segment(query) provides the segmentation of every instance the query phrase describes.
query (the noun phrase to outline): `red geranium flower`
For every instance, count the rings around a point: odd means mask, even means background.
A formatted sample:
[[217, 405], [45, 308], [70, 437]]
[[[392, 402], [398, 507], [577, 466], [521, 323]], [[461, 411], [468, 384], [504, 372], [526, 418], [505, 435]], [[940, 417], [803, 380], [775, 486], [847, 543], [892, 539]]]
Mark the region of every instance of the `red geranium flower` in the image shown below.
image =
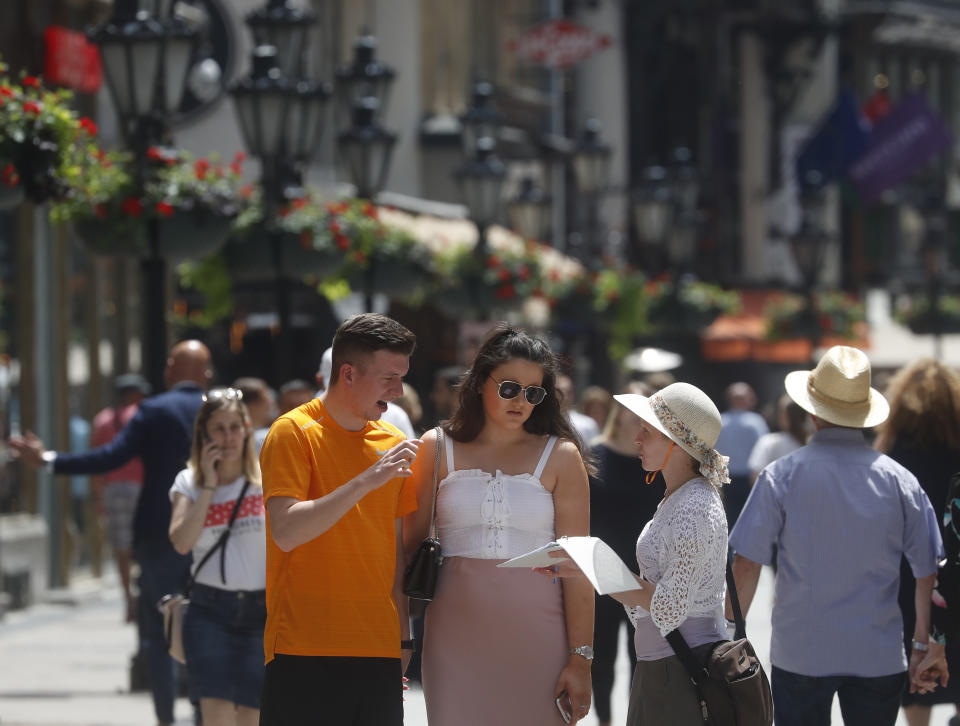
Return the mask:
[[349, 239], [345, 236], [341, 234], [336, 234], [334, 240], [336, 245], [340, 250], [345, 251], [349, 248]]
[[242, 175], [242, 167], [238, 162], [234, 162], [229, 165], [229, 167], [232, 173], [238, 176]]
[[173, 205], [164, 201], [160, 201], [155, 206], [156, 212], [162, 216], [167, 217], [171, 217], [174, 213], [175, 209]]
[[240, 188], [239, 193], [243, 198], [248, 198], [252, 196], [254, 190], [252, 185], [248, 184]]
[[10, 98], [13, 98], [15, 95], [14, 91], [8, 86], [4, 85], [0, 87], [0, 95]]
[[78, 122], [81, 129], [91, 136], [96, 136], [98, 132], [98, 127], [92, 120], [87, 117], [82, 117]]
[[12, 163], [8, 163], [0, 174], [0, 179], [5, 186], [9, 188], [16, 186], [19, 182], [19, 176], [16, 171], [16, 169]]
[[486, 266], [490, 268], [494, 268], [499, 267], [501, 263], [499, 258], [495, 255], [491, 255], [487, 257]]
[[300, 233], [299, 238], [300, 245], [306, 250], [313, 250], [312, 239], [312, 235], [310, 231], [306, 230]]
[[210, 162], [205, 159], [200, 159], [195, 162], [194, 167], [195, 174], [198, 179], [204, 180], [210, 168]]
[[518, 272], [518, 276], [520, 280], [525, 281], [530, 278], [531, 274], [529, 267], [525, 265], [520, 267]]
[[234, 157], [234, 163], [239, 165], [243, 163], [247, 159], [247, 155], [242, 151], [237, 151]]
[[292, 205], [294, 209], [303, 209], [307, 205], [309, 201], [307, 197], [301, 197], [293, 200]]
[[560, 276], [558, 271], [554, 269], [550, 271], [549, 276], [550, 280], [554, 282], [556, 282], [559, 280]]
[[156, 146], [152, 146], [147, 148], [147, 157], [152, 160], [157, 161], [165, 160], [166, 156], [162, 148]]
[[23, 108], [24, 112], [33, 114], [38, 115], [42, 112], [42, 108], [39, 103], [32, 101], [25, 101], [23, 104]]
[[337, 236], [341, 234], [341, 230], [342, 230], [341, 226], [338, 221], [335, 220], [330, 223], [330, 229], [333, 234]]
[[501, 281], [505, 281], [510, 279], [511, 275], [510, 271], [506, 268], [501, 268], [498, 272], [498, 279]]
[[377, 211], [375, 206], [369, 202], [365, 202], [363, 209], [363, 214], [373, 219], [377, 219]]
[[495, 293], [495, 298], [503, 300], [512, 299], [516, 294], [513, 285], [507, 284], [499, 287]]
[[143, 208], [141, 200], [136, 197], [128, 197], [122, 204], [121, 210], [130, 217], [138, 217], [142, 214]]
[[27, 75], [22, 80], [22, 84], [27, 87], [40, 88], [40, 81], [38, 77]]
[[96, 217], [101, 220], [106, 218], [107, 214], [107, 210], [104, 204], [97, 204], [94, 208], [94, 212]]

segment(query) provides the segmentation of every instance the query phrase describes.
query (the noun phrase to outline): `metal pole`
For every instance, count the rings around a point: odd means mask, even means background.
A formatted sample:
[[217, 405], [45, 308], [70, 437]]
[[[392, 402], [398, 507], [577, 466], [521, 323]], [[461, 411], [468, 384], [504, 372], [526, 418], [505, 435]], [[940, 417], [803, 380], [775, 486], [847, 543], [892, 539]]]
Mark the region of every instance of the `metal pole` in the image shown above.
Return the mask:
[[[550, 189], [553, 200], [551, 212], [552, 242], [554, 248], [566, 252], [567, 248], [566, 235], [566, 179], [565, 164], [561, 161], [554, 161], [550, 166]], [[564, 93], [565, 72], [560, 69], [551, 69], [549, 79], [550, 110], [549, 121], [549, 131], [559, 139], [565, 134]], [[563, 18], [563, 0], [549, 0], [549, 16], [551, 20]]]

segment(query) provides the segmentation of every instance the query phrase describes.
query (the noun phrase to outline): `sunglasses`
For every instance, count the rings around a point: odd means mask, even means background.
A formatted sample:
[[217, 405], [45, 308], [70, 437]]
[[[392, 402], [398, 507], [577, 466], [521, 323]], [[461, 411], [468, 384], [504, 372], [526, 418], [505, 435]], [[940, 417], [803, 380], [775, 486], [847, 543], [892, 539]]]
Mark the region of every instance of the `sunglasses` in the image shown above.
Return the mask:
[[242, 391], [237, 388], [218, 388], [210, 390], [202, 395], [202, 402], [221, 400], [234, 401], [241, 401], [243, 397]]
[[517, 382], [508, 380], [501, 381], [497, 381], [491, 377], [491, 379], [498, 383], [498, 394], [500, 398], [507, 400], [511, 400], [523, 393], [526, 401], [530, 404], [535, 406], [543, 401], [547, 393], [546, 389], [541, 386], [532, 385], [526, 387]]

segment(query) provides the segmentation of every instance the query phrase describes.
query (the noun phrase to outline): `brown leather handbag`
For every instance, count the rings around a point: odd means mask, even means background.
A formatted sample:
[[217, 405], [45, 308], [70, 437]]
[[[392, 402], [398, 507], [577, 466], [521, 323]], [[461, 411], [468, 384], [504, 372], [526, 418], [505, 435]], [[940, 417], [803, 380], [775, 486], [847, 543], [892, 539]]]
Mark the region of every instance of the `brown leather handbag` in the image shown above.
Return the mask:
[[420, 544], [405, 569], [403, 583], [403, 593], [411, 598], [430, 602], [434, 596], [440, 567], [443, 560], [440, 543], [437, 538], [436, 515], [436, 503], [440, 457], [443, 441], [443, 431], [438, 425], [435, 429], [437, 433], [436, 453], [433, 480], [433, 491], [430, 529], [427, 536]]
[[666, 638], [687, 671], [697, 693], [704, 723], [708, 726], [770, 726], [773, 722], [773, 703], [769, 681], [751, 644], [746, 638], [744, 621], [737, 594], [729, 556], [727, 566], [727, 581], [735, 622], [735, 640], [716, 642], [704, 664], [699, 663], [677, 628], [667, 634]]

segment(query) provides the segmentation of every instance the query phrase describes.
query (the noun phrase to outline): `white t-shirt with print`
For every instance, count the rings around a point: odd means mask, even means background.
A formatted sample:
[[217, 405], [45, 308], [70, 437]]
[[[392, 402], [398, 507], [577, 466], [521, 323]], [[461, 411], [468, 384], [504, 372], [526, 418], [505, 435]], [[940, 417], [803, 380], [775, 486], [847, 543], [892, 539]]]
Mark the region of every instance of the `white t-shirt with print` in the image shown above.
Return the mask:
[[[225, 561], [226, 584], [221, 579], [220, 562], [221, 552], [214, 553], [196, 575], [195, 582], [212, 587], [234, 591], [265, 590], [265, 563], [266, 559], [265, 526], [265, 512], [261, 487], [251, 484], [247, 489], [226, 544]], [[192, 550], [194, 567], [214, 545], [228, 525], [234, 506], [246, 479], [241, 477], [227, 485], [218, 486], [213, 493], [201, 534]], [[170, 490], [171, 502], [175, 493], [183, 494], [193, 501], [197, 500], [201, 490], [194, 484], [193, 472], [188, 468], [179, 472]]]

